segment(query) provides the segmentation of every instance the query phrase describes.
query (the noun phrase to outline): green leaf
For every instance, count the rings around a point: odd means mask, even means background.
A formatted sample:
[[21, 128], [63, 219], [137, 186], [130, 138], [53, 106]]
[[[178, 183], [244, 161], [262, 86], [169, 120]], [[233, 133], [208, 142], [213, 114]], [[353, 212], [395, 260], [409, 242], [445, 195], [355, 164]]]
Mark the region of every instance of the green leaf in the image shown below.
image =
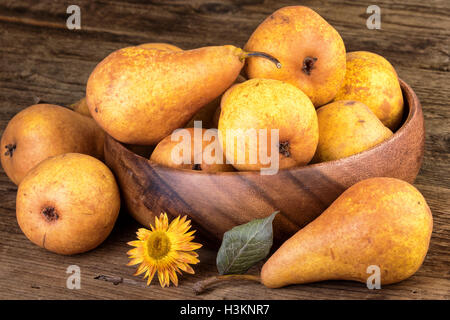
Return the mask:
[[247, 223], [233, 228], [224, 234], [223, 240], [217, 256], [216, 262], [218, 270], [220, 274], [240, 274], [244, 273], [255, 264], [267, 256], [273, 243], [273, 237], [272, 222], [279, 210], [265, 218], [253, 220]]

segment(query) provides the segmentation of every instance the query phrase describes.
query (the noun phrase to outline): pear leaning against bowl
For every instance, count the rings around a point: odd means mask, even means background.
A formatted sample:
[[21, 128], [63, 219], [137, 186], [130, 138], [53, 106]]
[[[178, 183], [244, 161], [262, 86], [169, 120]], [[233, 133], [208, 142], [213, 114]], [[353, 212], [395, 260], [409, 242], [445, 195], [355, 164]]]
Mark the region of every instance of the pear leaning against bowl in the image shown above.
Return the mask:
[[71, 152], [87, 154], [103, 160], [104, 131], [91, 119], [61, 106], [46, 104], [38, 104], [26, 108], [14, 116], [8, 124], [1, 138], [1, 146], [3, 150], [0, 155], [2, 166], [8, 176], [16, 185], [20, 183], [29, 170], [42, 161], [52, 156]]
[[119, 213], [120, 205], [119, 189], [112, 173], [104, 163], [90, 156], [76, 153], [69, 153], [53, 157], [45, 160], [31, 170], [19, 185], [16, 202], [16, 213], [19, 226], [29, 240], [41, 247], [53, 252], [66, 255], [81, 253], [93, 249], [105, 240], [112, 230]]

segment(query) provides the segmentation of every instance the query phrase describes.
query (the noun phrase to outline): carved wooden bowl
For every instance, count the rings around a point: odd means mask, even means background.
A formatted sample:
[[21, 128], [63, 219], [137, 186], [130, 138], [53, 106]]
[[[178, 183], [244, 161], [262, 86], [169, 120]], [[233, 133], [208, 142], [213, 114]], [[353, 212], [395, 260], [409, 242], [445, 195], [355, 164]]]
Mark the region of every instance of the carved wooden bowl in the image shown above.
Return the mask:
[[412, 183], [418, 174], [423, 157], [424, 143], [424, 130], [423, 115], [420, 103], [414, 91], [404, 82], [400, 80], [405, 102], [405, 113], [402, 125], [391, 138], [370, 149], [349, 157], [333, 161], [281, 170], [275, 175], [262, 175], [258, 172], [237, 172], [207, 173], [196, 171], [167, 168], [154, 163], [134, 153], [108, 135], [105, 142], [105, 156], [107, 165], [113, 170], [120, 186], [124, 201], [130, 214], [140, 223], [147, 226], [154, 221], [154, 216], [163, 211], [174, 216], [188, 214], [200, 230], [220, 239], [225, 231], [256, 218], [265, 217], [277, 210], [281, 211], [274, 221], [274, 236], [276, 241], [286, 239], [319, 215], [346, 189], [360, 180], [373, 177], [395, 177]]

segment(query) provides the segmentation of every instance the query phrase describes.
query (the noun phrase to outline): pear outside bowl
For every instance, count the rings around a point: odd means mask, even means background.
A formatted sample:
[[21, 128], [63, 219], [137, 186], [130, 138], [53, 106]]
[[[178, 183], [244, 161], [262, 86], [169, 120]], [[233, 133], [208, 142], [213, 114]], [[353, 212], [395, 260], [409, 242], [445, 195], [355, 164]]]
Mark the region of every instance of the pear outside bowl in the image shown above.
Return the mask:
[[343, 159], [281, 170], [275, 175], [262, 175], [258, 172], [236, 172], [206, 173], [199, 171], [183, 170], [164, 167], [134, 153], [119, 142], [108, 136], [105, 141], [105, 157], [107, 165], [113, 170], [120, 186], [124, 202], [129, 212], [137, 221], [146, 226], [154, 222], [155, 215], [165, 212], [173, 216], [188, 214], [200, 232], [210, 234], [212, 238], [221, 239], [223, 233], [235, 226], [266, 216], [277, 210], [281, 211], [274, 221], [274, 237], [276, 242], [286, 239], [318, 216], [346, 189], [361, 180], [373, 177], [392, 177], [401, 179], [411, 183], [415, 180], [421, 166], [424, 149], [424, 123], [421, 105], [414, 91], [400, 79], [405, 105], [405, 115], [401, 126], [389, 139], [370, 149]]

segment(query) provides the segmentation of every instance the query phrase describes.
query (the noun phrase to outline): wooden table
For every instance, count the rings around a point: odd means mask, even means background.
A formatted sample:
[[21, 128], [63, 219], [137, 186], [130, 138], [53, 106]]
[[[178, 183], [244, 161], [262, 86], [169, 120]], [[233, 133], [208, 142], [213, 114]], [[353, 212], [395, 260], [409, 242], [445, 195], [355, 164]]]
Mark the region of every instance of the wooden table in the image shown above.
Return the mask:
[[[183, 276], [179, 286], [162, 289], [155, 283], [148, 288], [140, 278], [133, 277], [135, 268], [126, 266], [128, 246], [126, 242], [132, 240], [138, 225], [123, 210], [111, 236], [98, 248], [88, 253], [75, 256], [60, 256], [46, 251], [29, 242], [18, 227], [15, 217], [16, 186], [0, 170], [0, 299], [359, 299], [449, 299], [450, 277], [449, 269], [450, 227], [450, 110], [448, 105], [450, 96], [449, 75], [450, 2], [446, 0], [421, 0], [375, 1], [381, 9], [382, 30], [369, 30], [366, 26], [366, 9], [373, 1], [285, 1], [239, 0], [150, 1], [106, 0], [102, 1], [80, 0], [75, 2], [81, 7], [81, 30], [68, 30], [66, 26], [68, 1], [1, 0], [0, 5], [0, 130], [4, 130], [9, 120], [22, 109], [39, 101], [63, 105], [69, 105], [83, 96], [87, 79], [96, 64], [111, 52], [122, 47], [148, 42], [169, 42], [186, 49], [210, 45], [232, 44], [242, 46], [256, 26], [267, 16], [278, 8], [288, 5], [301, 3], [314, 9], [333, 25], [342, 35], [348, 51], [367, 50], [382, 54], [394, 65], [400, 75], [415, 91], [423, 104], [426, 127], [426, 142], [424, 163], [415, 184], [425, 196], [434, 216], [434, 228], [429, 252], [421, 269], [408, 280], [376, 290], [369, 290], [362, 284], [342, 281], [292, 286], [282, 289], [268, 289], [256, 283], [228, 283], [213, 287], [199, 297], [192, 292], [193, 283], [216, 273], [215, 262], [216, 248], [206, 247], [199, 251], [201, 263], [195, 267], [196, 274]], [[66, 270], [69, 265], [78, 265], [81, 269], [81, 290], [66, 289]], [[250, 272], [258, 273], [257, 267]]]

